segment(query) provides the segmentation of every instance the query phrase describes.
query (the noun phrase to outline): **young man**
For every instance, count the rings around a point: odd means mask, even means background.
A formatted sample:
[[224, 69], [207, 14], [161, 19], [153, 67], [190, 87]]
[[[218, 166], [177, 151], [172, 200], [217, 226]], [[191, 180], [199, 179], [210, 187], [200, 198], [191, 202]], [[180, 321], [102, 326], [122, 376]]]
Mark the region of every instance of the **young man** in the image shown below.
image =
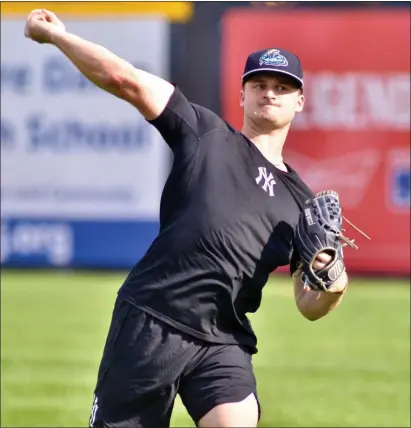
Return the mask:
[[[275, 49], [250, 54], [245, 67], [240, 103], [244, 111], [244, 127], [239, 133], [211, 111], [189, 102], [178, 88], [157, 77], [137, 69], [104, 48], [65, 31], [64, 25], [52, 12], [35, 9], [28, 18], [24, 35], [37, 42], [54, 44], [94, 84], [133, 105], [161, 134], [174, 153], [174, 162], [161, 199], [159, 234], [144, 256], [132, 270], [119, 291], [99, 371], [90, 423], [93, 427], [168, 427], [175, 397], [178, 392], [195, 423], [201, 427], [256, 427], [260, 414], [251, 360], [257, 341], [246, 315], [257, 310], [260, 305], [262, 290], [271, 272], [279, 266], [291, 264], [297, 307], [306, 318], [315, 320], [325, 315], [339, 304], [346, 288], [347, 277], [340, 258], [331, 270], [326, 289], [314, 292], [301, 277], [301, 266], [294, 243], [297, 223], [312, 225], [312, 213], [304, 204], [315, 197], [292, 168], [283, 162], [282, 151], [293, 117], [304, 107], [303, 82], [300, 61], [294, 54]], [[312, 257], [311, 269], [323, 275], [334, 257], [323, 251]], [[306, 268], [307, 279], [312, 272]]]

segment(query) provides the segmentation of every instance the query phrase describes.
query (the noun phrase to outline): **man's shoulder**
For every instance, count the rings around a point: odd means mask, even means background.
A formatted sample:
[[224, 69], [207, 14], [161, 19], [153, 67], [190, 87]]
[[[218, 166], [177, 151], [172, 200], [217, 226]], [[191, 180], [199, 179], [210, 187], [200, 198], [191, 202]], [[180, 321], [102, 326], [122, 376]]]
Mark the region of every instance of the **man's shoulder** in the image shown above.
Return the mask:
[[163, 111], [158, 117], [148, 122], [159, 130], [165, 141], [169, 144], [172, 149], [181, 145], [182, 141], [195, 139], [199, 140], [206, 134], [217, 129], [224, 132], [230, 132], [230, 129], [226, 122], [217, 114], [210, 109], [189, 100], [181, 90], [175, 85], [175, 89]]
[[233, 133], [237, 132], [219, 115], [209, 108], [195, 103], [190, 101], [190, 104], [194, 110], [196, 112], [200, 137], [210, 132], [214, 131], [218, 131], [235, 134]]

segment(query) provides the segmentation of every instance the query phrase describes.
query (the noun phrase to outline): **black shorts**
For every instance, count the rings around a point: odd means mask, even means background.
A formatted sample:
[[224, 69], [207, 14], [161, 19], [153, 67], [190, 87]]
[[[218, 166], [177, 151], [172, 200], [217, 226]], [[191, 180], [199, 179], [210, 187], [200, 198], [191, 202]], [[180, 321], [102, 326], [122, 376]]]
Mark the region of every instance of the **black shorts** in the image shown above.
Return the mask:
[[241, 401], [254, 392], [257, 400], [256, 383], [253, 373], [250, 353], [236, 345], [215, 345], [187, 335], [118, 298], [115, 305], [111, 324], [98, 374], [90, 420], [90, 427], [121, 427], [162, 428], [169, 427], [175, 396], [179, 394], [188, 412], [196, 424], [207, 413], [218, 404]]

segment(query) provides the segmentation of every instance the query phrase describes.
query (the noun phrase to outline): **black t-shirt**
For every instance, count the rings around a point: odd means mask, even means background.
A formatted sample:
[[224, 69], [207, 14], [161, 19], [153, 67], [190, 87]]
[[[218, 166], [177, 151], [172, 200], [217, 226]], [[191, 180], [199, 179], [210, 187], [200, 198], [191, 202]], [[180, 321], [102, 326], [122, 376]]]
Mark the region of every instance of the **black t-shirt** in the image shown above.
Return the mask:
[[241, 344], [256, 352], [256, 337], [246, 316], [259, 308], [263, 289], [271, 272], [278, 267], [290, 264], [295, 226], [305, 200], [313, 195], [294, 170], [287, 165], [289, 172], [284, 172], [274, 167], [246, 137], [232, 128], [218, 116], [206, 108], [190, 103], [177, 87], [166, 107], [158, 118], [149, 123], [156, 127], [175, 155], [172, 167], [163, 191], [160, 207], [160, 227], [159, 234], [143, 257], [132, 270], [119, 291], [119, 295], [150, 314], [193, 336], [212, 343]]

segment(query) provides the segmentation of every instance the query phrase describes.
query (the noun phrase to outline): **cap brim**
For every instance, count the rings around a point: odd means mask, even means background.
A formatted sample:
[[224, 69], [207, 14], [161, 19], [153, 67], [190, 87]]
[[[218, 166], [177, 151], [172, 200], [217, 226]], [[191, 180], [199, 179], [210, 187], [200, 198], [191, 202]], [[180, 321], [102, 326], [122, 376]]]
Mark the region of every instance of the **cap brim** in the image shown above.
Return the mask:
[[303, 88], [304, 85], [303, 80], [291, 73], [287, 71], [281, 69], [267, 68], [260, 68], [252, 70], [251, 70], [244, 74], [243, 73], [242, 80], [243, 83], [254, 75], [263, 72], [272, 72], [286, 75], [294, 79], [298, 86], [298, 87]]

